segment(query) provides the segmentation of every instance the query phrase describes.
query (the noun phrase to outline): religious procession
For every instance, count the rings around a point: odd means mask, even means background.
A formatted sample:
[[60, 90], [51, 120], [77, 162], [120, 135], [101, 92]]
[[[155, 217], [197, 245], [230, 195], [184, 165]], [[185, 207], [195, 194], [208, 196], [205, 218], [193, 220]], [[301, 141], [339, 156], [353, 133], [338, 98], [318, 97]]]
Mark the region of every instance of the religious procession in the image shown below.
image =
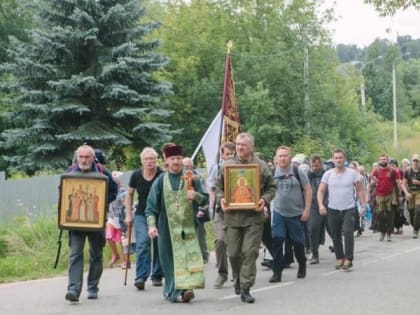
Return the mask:
[[[397, 13], [415, 10], [415, 19], [404, 18], [404, 27], [408, 25], [418, 33], [419, 1], [276, 1], [176, 1], [2, 0], [0, 6], [0, 214], [0, 314], [67, 314], [77, 309], [89, 314], [148, 312], [152, 314], [279, 314], [414, 314], [417, 288], [419, 247], [420, 211], [419, 119], [420, 115], [420, 40], [413, 37], [413, 30], [401, 32]], [[341, 15], [353, 14], [345, 31], [351, 40], [339, 40]], [[375, 34], [362, 44], [361, 40], [375, 28]], [[119, 284], [109, 282], [122, 277], [124, 292]], [[26, 190], [19, 179], [31, 179]], [[57, 249], [54, 264], [50, 267], [51, 253]]]
[[[262, 246], [265, 253], [260, 265], [273, 271], [268, 283], [280, 283], [285, 269], [297, 261], [296, 279], [305, 279], [308, 271], [307, 264], [314, 265], [320, 264], [320, 246], [330, 242], [329, 249], [335, 259], [331, 261], [331, 268], [337, 271], [350, 272], [358, 265], [355, 255], [355, 239], [370, 230], [378, 235], [378, 242], [390, 242], [403, 231], [403, 225], [412, 225], [414, 238], [418, 238], [420, 223], [420, 176], [419, 154], [399, 162], [382, 153], [368, 171], [356, 161], [348, 161], [345, 150], [337, 148], [325, 159], [319, 154], [294, 154], [289, 146], [281, 145], [274, 149], [274, 157], [266, 159], [255, 149], [255, 137], [251, 133], [242, 131], [234, 91], [231, 58], [229, 50], [226, 59], [222, 106], [216, 129], [222, 131], [216, 137], [205, 135], [201, 143], [206, 159], [209, 155], [204, 148], [204, 141], [215, 141], [217, 154], [208, 160], [207, 174], [199, 174], [193, 165], [197, 150], [192, 157], [185, 156], [182, 144], [170, 142], [164, 144], [160, 150], [164, 165], [157, 166], [158, 153], [153, 147], [144, 147], [139, 156], [142, 167], [132, 173], [126, 190], [119, 179], [102, 165], [95, 149], [86, 143], [76, 150], [76, 163], [67, 172], [79, 173], [81, 180], [92, 172], [101, 173], [108, 181], [107, 189], [85, 184], [87, 190], [92, 186], [95, 192], [102, 191], [102, 205], [106, 212], [106, 204], [119, 202], [119, 211], [109, 213], [105, 237], [101, 220], [96, 220], [97, 226], [62, 210], [60, 228], [69, 229], [70, 249], [66, 301], [78, 303], [83, 285], [83, 245], [87, 237], [91, 246], [87, 284], [87, 299], [97, 299], [103, 266], [103, 248], [107, 241], [113, 253], [109, 266], [113, 267], [120, 260], [120, 245], [126, 286], [128, 270], [131, 266], [130, 254], [135, 253], [135, 267], [134, 288], [145, 292], [149, 276], [153, 286], [163, 287], [163, 298], [171, 303], [189, 303], [196, 298], [196, 290], [205, 288], [205, 266], [209, 261], [210, 254], [207, 244], [205, 223], [211, 221], [214, 229], [214, 249], [218, 276], [212, 285], [216, 289], [223, 288], [231, 279], [234, 293], [242, 302], [252, 304], [257, 299], [250, 293], [257, 277], [257, 263]], [[75, 189], [74, 183], [64, 203], [66, 209], [74, 209], [75, 201], [71, 197]]]
[[[170, 302], [190, 303], [195, 297], [195, 289], [203, 289], [205, 285], [204, 266], [209, 260], [204, 223], [212, 220], [214, 229], [216, 265], [218, 276], [212, 286], [219, 290], [232, 278], [235, 295], [244, 303], [255, 303], [255, 298], [250, 294], [257, 276], [257, 261], [262, 245], [266, 253], [261, 265], [272, 270], [269, 283], [281, 282], [283, 270], [287, 268], [296, 260], [298, 267], [296, 277], [301, 280], [307, 276], [307, 264], [315, 265], [320, 263], [319, 247], [329, 242], [335, 260], [330, 259], [333, 269], [350, 273], [358, 262], [354, 254], [355, 239], [370, 230], [378, 235], [378, 242], [392, 242], [392, 236], [402, 234], [403, 225], [412, 224], [412, 237], [417, 239], [420, 225], [420, 155], [414, 154], [410, 160], [404, 159], [400, 169], [397, 161], [383, 154], [373, 166], [370, 174], [355, 161], [347, 162], [345, 150], [336, 149], [326, 162], [318, 153], [308, 158], [301, 154], [294, 155], [289, 147], [279, 145], [272, 160], [265, 160], [256, 152], [253, 134], [240, 131], [233, 142], [224, 142], [219, 149], [219, 162], [212, 166], [206, 179], [196, 172], [192, 159], [184, 156], [183, 146], [173, 143], [166, 143], [161, 150], [165, 165], [161, 168], [156, 165], [158, 154], [152, 147], [145, 147], [140, 154], [142, 167], [131, 175], [123, 207], [133, 209], [133, 195], [136, 190], [139, 196], [134, 212], [127, 211], [121, 223], [130, 236], [134, 228], [135, 244], [126, 249], [123, 269], [128, 270], [131, 251], [135, 252], [135, 272], [134, 285], [137, 290], [143, 291], [150, 276], [153, 286], [163, 286], [163, 297]], [[89, 241], [91, 254], [87, 283], [87, 299], [97, 299], [103, 264], [102, 260], [105, 237], [103, 231], [82, 231], [79, 226], [72, 226], [69, 231], [71, 253], [69, 259], [67, 301], [77, 303], [83, 287], [83, 247], [86, 237]], [[103, 168], [95, 155], [95, 151], [90, 145], [82, 145], [76, 151], [77, 166], [70, 169], [71, 173], [91, 173]], [[116, 198], [120, 181], [105, 170], [109, 182], [107, 194], [108, 202]], [[64, 213], [63, 218], [73, 225], [75, 221]], [[113, 257], [112, 265], [120, 258]], [[79, 224], [86, 224], [85, 220], [80, 220]]]

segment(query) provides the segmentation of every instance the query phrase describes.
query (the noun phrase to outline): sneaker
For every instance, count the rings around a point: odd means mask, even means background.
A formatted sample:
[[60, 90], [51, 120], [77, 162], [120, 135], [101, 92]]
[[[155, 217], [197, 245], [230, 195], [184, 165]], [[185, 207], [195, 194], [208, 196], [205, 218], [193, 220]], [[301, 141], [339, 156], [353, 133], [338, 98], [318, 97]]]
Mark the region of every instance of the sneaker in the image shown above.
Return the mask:
[[336, 262], [335, 269], [337, 270], [341, 270], [342, 267], [344, 263], [342, 259], [338, 259]]
[[134, 286], [139, 290], [144, 290], [145, 286], [145, 281], [141, 280], [137, 280], [136, 282], [135, 280]]
[[195, 298], [194, 292], [191, 290], [185, 290], [184, 292], [183, 290], [182, 297], [182, 302], [187, 303], [188, 303], [193, 299]]
[[346, 260], [341, 269], [341, 270], [346, 271], [351, 271], [353, 266], [352, 261], [348, 260]]
[[214, 284], [214, 288], [218, 289], [222, 288], [225, 282], [227, 282], [227, 278], [228, 277], [219, 275]]
[[98, 293], [96, 292], [89, 292], [88, 290], [87, 299], [92, 299], [90, 300], [94, 299], [98, 299]]
[[387, 234], [387, 241], [390, 242], [392, 241], [391, 236], [391, 234]]
[[152, 285], [156, 287], [161, 287], [162, 285], [162, 280], [160, 279], [152, 279]]
[[315, 264], [319, 264], [319, 257], [314, 255], [311, 259], [310, 262], [310, 264], [313, 264], [311, 265]]
[[419, 232], [418, 230], [416, 231], [417, 230], [413, 231], [413, 238], [416, 239], [418, 238]]
[[72, 292], [73, 291], [68, 291], [65, 296], [65, 298], [67, 301], [74, 302], [78, 302], [79, 300], [79, 299], [76, 293]]

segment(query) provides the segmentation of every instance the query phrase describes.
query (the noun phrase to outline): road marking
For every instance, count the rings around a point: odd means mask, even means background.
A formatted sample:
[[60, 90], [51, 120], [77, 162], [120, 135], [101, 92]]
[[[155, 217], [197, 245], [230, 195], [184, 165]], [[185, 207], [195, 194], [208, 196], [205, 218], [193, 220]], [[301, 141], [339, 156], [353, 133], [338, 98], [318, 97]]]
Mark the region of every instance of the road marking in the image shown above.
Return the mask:
[[[265, 291], [274, 289], [287, 286], [296, 283], [294, 282], [285, 282], [280, 284], [274, 285], [272, 285], [252, 290], [252, 293]], [[225, 300], [234, 299], [238, 298], [238, 295], [229, 295], [219, 299], [220, 300]]]
[[420, 250], [420, 247], [418, 247], [408, 250], [406, 250], [405, 253], [410, 253], [415, 251]]

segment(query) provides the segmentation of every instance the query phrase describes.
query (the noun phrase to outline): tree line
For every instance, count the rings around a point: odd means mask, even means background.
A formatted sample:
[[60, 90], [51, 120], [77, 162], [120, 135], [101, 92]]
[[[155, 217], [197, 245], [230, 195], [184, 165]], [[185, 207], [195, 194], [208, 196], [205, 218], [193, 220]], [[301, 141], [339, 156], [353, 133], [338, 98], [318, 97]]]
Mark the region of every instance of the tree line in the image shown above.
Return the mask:
[[[227, 40], [233, 40], [232, 57], [236, 95], [240, 112], [241, 128], [254, 134], [258, 151], [270, 159], [279, 143], [289, 145], [294, 151], [308, 154], [316, 152], [328, 157], [334, 147], [343, 147], [351, 158], [364, 162], [373, 161], [383, 149], [386, 135], [377, 131], [381, 123], [392, 118], [391, 72], [393, 63], [397, 64], [398, 120], [408, 121], [419, 116], [420, 70], [418, 40], [402, 35], [396, 44], [380, 39], [363, 49], [340, 45], [335, 48], [325, 25], [333, 18], [333, 10], [326, 10], [320, 14], [317, 1], [305, 0], [286, 1], [282, 0], [250, 1], [225, 0], [213, 1], [67, 0], [34, 0], [28, 1], [4, 0], [1, 4], [0, 41], [5, 48], [0, 51], [1, 152], [0, 169], [32, 175], [45, 170], [60, 172], [70, 163], [75, 148], [81, 143], [86, 142], [104, 150], [113, 166], [121, 169], [138, 167], [138, 151], [145, 146], [160, 147], [164, 142], [174, 141], [183, 145], [187, 154], [192, 154], [201, 137], [220, 108]], [[365, 85], [366, 103], [361, 104], [361, 82]]]

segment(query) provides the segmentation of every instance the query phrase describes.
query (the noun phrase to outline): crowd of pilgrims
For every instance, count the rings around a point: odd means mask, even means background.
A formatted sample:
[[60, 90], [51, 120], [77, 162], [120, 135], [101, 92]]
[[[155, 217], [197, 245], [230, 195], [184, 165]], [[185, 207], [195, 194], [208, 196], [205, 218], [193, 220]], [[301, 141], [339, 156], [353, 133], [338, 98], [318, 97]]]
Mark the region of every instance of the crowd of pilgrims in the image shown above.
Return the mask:
[[[340, 149], [334, 151], [331, 158], [325, 161], [317, 153], [308, 157], [302, 154], [292, 156], [291, 149], [286, 146], [278, 147], [273, 160], [265, 160], [254, 150], [254, 137], [248, 133], [240, 133], [235, 143], [225, 142], [220, 148], [220, 162], [210, 167], [207, 176], [202, 176], [195, 170], [193, 160], [184, 156], [182, 147], [170, 142], [161, 149], [165, 165], [157, 167], [158, 153], [152, 148], [144, 148], [140, 155], [141, 167], [131, 175], [127, 188], [121, 182], [121, 172], [109, 172], [108, 176], [118, 187], [117, 198], [110, 204], [105, 238], [112, 251], [111, 267], [117, 265], [122, 255], [121, 268], [131, 268], [130, 253], [136, 254], [134, 286], [139, 290], [144, 290], [147, 279], [151, 276], [152, 286], [163, 286], [164, 297], [171, 302], [189, 302], [195, 297], [193, 288], [204, 288], [204, 270], [202, 265], [209, 262], [205, 222], [212, 221], [214, 236], [214, 250], [218, 276], [212, 287], [221, 289], [229, 279], [233, 281], [235, 294], [239, 295], [242, 302], [254, 303], [255, 299], [249, 292], [255, 281], [256, 271], [255, 264], [262, 246], [264, 254], [261, 265], [274, 271], [268, 282], [280, 282], [283, 269], [290, 267], [296, 258], [298, 265], [297, 278], [305, 278], [307, 261], [311, 264], [320, 264], [319, 247], [326, 244], [336, 260], [335, 269], [345, 271], [353, 270], [354, 237], [360, 237], [369, 230], [377, 234], [380, 242], [392, 242], [392, 235], [402, 234], [404, 225], [413, 225], [413, 238], [418, 238], [420, 223], [420, 156], [414, 153], [411, 159], [403, 159], [400, 167], [396, 160], [382, 153], [369, 172], [356, 161], [347, 162], [345, 152]], [[255, 204], [256, 210], [235, 211], [229, 210], [226, 192], [224, 174], [229, 165], [235, 166], [250, 164], [259, 166], [261, 195], [255, 201], [245, 173], [236, 179], [232, 195], [234, 202]], [[83, 145], [77, 151], [78, 162], [76, 171], [90, 171], [101, 163], [91, 147]], [[69, 282], [66, 300], [78, 303], [82, 283], [76, 272], [69, 268]], [[88, 280], [88, 299], [96, 299], [101, 272], [97, 272], [95, 281]], [[69, 262], [70, 266], [83, 263], [76, 256], [83, 248], [83, 243], [75, 243]], [[93, 233], [72, 231], [71, 236], [93, 237]], [[71, 209], [68, 214], [69, 220], [82, 212]], [[192, 226], [183, 226], [193, 210]], [[188, 170], [191, 189], [184, 188]], [[181, 263], [177, 262], [181, 256], [187, 259]], [[181, 243], [190, 241], [188, 249]], [[102, 249], [98, 247], [98, 255], [102, 255]], [[138, 202], [133, 200], [137, 191]], [[202, 259], [195, 259], [197, 252]], [[182, 256], [179, 251], [187, 251]], [[180, 274], [186, 274], [181, 280]], [[95, 246], [93, 239], [90, 245]]]
[[[371, 165], [370, 173], [365, 166], [355, 161], [345, 162], [345, 167], [354, 169], [359, 175], [366, 201], [365, 209], [362, 209], [355, 190], [354, 195], [357, 206], [355, 213], [354, 236], [359, 237], [365, 232], [378, 233], [378, 241], [392, 241], [392, 234], [399, 235], [403, 234], [403, 226], [413, 226], [413, 238], [418, 238], [419, 224], [415, 224], [418, 214], [420, 218], [420, 208], [416, 210], [416, 192], [420, 190], [413, 182], [420, 178], [420, 171], [419, 154], [414, 154], [411, 160], [404, 158], [399, 166], [398, 161], [383, 154], [379, 160]], [[307, 258], [311, 264], [319, 264], [318, 246], [328, 243], [329, 252], [334, 253], [334, 246], [330, 240], [329, 244], [324, 235], [327, 231], [327, 238], [332, 239], [327, 219], [320, 222], [313, 222], [310, 218], [309, 222], [303, 222], [305, 234], [305, 249]], [[322, 162], [322, 171], [319, 170], [319, 157], [315, 155], [308, 159], [304, 154], [296, 154], [292, 160], [293, 166], [297, 167], [307, 174], [311, 182], [314, 196], [313, 203], [317, 203], [316, 196], [318, 184], [313, 173], [318, 173], [318, 179], [327, 171], [334, 168], [334, 162], [330, 159]], [[378, 185], [378, 173], [381, 169], [390, 175], [383, 178], [379, 184], [392, 185], [392, 201], [389, 215], [391, 224], [383, 231], [379, 230], [377, 193]], [[291, 243], [286, 238], [285, 247], [285, 268], [289, 268], [294, 261]], [[272, 259], [269, 250], [265, 246], [264, 251], [264, 258], [260, 265], [272, 268]], [[310, 231], [320, 232], [318, 245], [311, 243], [314, 238]], [[275, 160], [265, 160], [274, 173], [276, 166]], [[407, 191], [410, 196], [410, 201], [407, 197]]]

